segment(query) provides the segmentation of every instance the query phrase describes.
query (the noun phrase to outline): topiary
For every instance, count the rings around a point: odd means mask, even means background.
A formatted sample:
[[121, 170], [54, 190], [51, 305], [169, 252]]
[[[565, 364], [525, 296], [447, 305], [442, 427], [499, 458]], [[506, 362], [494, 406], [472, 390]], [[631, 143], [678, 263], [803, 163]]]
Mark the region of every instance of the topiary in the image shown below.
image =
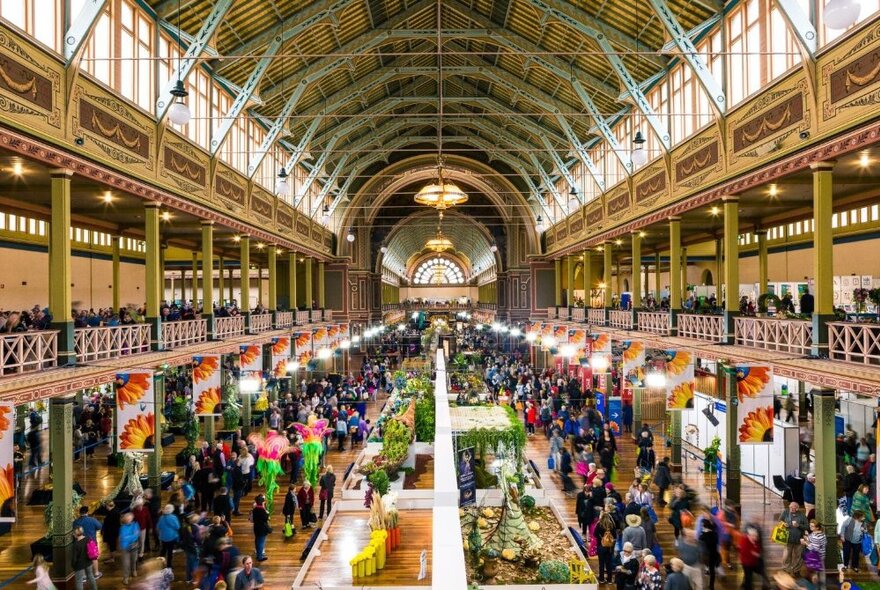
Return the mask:
[[378, 493], [380, 497], [388, 493], [390, 486], [390, 482], [389, 477], [386, 471], [380, 469], [367, 476], [367, 480], [372, 486], [374, 490]]
[[520, 507], [525, 511], [529, 511], [535, 508], [536, 503], [534, 497], [529, 495], [525, 495], [520, 498]]
[[569, 568], [564, 562], [557, 560], [548, 560], [543, 562], [539, 565], [538, 572], [539, 577], [543, 582], [550, 583], [569, 583]]
[[766, 293], [759, 296], [757, 303], [758, 303], [758, 311], [761, 313], [768, 313], [768, 310], [771, 304], [775, 309], [779, 309], [781, 301], [778, 296], [772, 293]]

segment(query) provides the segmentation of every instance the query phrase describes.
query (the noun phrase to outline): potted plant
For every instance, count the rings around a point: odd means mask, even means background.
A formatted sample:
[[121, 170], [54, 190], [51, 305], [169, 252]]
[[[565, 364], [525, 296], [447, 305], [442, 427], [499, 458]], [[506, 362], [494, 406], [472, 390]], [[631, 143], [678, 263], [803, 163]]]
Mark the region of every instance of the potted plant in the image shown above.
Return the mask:
[[781, 301], [778, 296], [772, 293], [765, 293], [760, 295], [757, 302], [758, 306], [758, 311], [761, 313], [766, 314], [771, 307], [775, 310], [779, 308]]
[[492, 579], [498, 574], [498, 565], [500, 556], [498, 551], [490, 548], [483, 552], [483, 560], [481, 572], [485, 579]]
[[720, 451], [721, 443], [721, 439], [716, 435], [712, 440], [710, 445], [703, 450], [704, 454], [704, 469], [705, 473], [716, 473], [718, 455]]

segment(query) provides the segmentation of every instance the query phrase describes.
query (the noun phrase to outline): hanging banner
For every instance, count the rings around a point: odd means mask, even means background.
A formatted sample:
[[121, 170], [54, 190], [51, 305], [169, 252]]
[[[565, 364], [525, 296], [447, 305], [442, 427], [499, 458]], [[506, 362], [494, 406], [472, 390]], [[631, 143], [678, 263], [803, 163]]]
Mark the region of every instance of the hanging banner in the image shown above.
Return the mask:
[[568, 329], [568, 343], [575, 347], [575, 353], [570, 360], [570, 366], [578, 366], [581, 360], [587, 356], [587, 335], [585, 329], [576, 329]]
[[271, 355], [272, 361], [272, 372], [274, 377], [279, 378], [287, 376], [287, 367], [291, 354], [291, 342], [289, 337], [278, 337], [272, 339]]
[[541, 326], [540, 330], [540, 334], [542, 342], [548, 337], [552, 337], [553, 333], [553, 325], [543, 321], [540, 325]]
[[14, 448], [15, 420], [15, 411], [13, 403], [3, 402], [0, 406], [0, 471], [0, 510], [0, 523], [7, 523], [15, 521], [16, 498]]
[[331, 350], [335, 350], [338, 346], [341, 340], [340, 336], [339, 325], [331, 324], [327, 326], [327, 345]]
[[736, 379], [738, 403], [737, 408], [737, 440], [740, 445], [768, 444], [773, 442], [774, 430], [773, 386], [771, 368], [764, 366], [740, 365], [734, 367]]
[[221, 360], [220, 355], [202, 355], [193, 357], [193, 397], [195, 412], [197, 416], [217, 416], [222, 413], [221, 370]]
[[629, 390], [635, 387], [642, 387], [644, 382], [645, 373], [644, 369], [645, 361], [645, 347], [643, 342], [639, 341], [624, 341], [622, 348], [623, 383], [625, 389]]
[[591, 334], [591, 345], [590, 354], [604, 354], [611, 355], [611, 340], [609, 335], [604, 333]]
[[666, 407], [667, 411], [677, 411], [694, 408], [694, 395], [695, 385], [693, 356], [689, 352], [667, 350], [665, 354], [665, 372], [667, 384], [667, 400]]
[[339, 325], [340, 337], [340, 341], [350, 340], [351, 338], [350, 329], [350, 325], [347, 323]]
[[320, 327], [313, 330], [312, 340], [313, 342], [313, 350], [316, 352], [324, 348], [329, 346], [328, 337], [328, 331], [326, 327]]
[[312, 332], [308, 330], [294, 333], [294, 357], [303, 369], [313, 357], [312, 338]]
[[468, 506], [476, 503], [476, 484], [474, 466], [474, 448], [458, 449], [458, 485], [460, 492], [460, 507]]
[[115, 375], [116, 428], [119, 452], [153, 452], [156, 443], [155, 392], [153, 385], [153, 372], [149, 370], [134, 370], [124, 373], [119, 373]]
[[568, 327], [565, 325], [554, 325], [553, 335], [557, 342], [557, 345], [566, 344], [568, 343]]
[[243, 372], [261, 372], [263, 369], [263, 361], [262, 346], [257, 344], [251, 344], [249, 345], [240, 345], [240, 370]]

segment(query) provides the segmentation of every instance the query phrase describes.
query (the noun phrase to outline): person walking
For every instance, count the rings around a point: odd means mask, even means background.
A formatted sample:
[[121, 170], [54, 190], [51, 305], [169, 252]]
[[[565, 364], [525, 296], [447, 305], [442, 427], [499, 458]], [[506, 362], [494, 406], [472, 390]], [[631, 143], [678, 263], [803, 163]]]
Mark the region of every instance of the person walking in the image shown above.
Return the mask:
[[865, 516], [863, 512], [857, 510], [845, 519], [842, 525], [841, 532], [841, 539], [843, 547], [843, 569], [851, 569], [855, 572], [859, 572], [860, 558], [862, 551], [861, 545], [864, 532], [863, 528], [863, 524]]
[[118, 542], [121, 523], [121, 515], [119, 510], [113, 501], [108, 501], [105, 506], [107, 512], [102, 525], [102, 538], [108, 549], [108, 556], [105, 558], [104, 563], [115, 563], [115, 554], [118, 546]]
[[49, 572], [49, 567], [42, 554], [38, 554], [34, 557], [33, 564], [34, 579], [27, 581], [28, 584], [35, 584], [36, 590], [57, 590], [56, 587], [52, 581]]
[[716, 570], [720, 566], [719, 537], [715, 523], [711, 517], [702, 519], [702, 528], [699, 537], [702, 553], [709, 576], [708, 590], [714, 590], [715, 586]]
[[73, 541], [71, 566], [74, 571], [75, 585], [76, 590], [83, 590], [84, 582], [88, 581], [89, 587], [93, 590], [97, 590], [97, 583], [94, 576], [92, 560], [89, 556], [88, 551], [88, 543], [89, 539], [85, 536], [82, 527], [76, 526], [73, 531]]
[[757, 573], [759, 581], [763, 581], [764, 574], [763, 567], [763, 549], [758, 529], [753, 526], [747, 526], [744, 534], [740, 536], [738, 550], [742, 567], [744, 571], [743, 586], [743, 590], [754, 590], [753, 579]]
[[657, 465], [654, 470], [653, 480], [658, 488], [658, 493], [657, 498], [659, 506], [666, 506], [665, 493], [672, 483], [670, 467], [669, 468], [670, 457], [665, 457]]
[[72, 522], [74, 528], [79, 527], [83, 529], [84, 536], [86, 536], [89, 553], [92, 557], [93, 565], [92, 569], [95, 579], [99, 579], [103, 575], [99, 570], [99, 549], [97, 541], [97, 533], [102, 530], [102, 524], [96, 519], [88, 514], [88, 507], [82, 506], [79, 511], [80, 516]]
[[703, 576], [700, 547], [696, 544], [696, 533], [686, 528], [676, 542], [676, 547], [679, 557], [684, 564], [683, 573], [687, 576], [690, 581], [692, 590], [703, 590]]
[[253, 567], [253, 559], [249, 556], [244, 556], [242, 563], [242, 568], [235, 577], [234, 590], [257, 590], [264, 587], [264, 579], [259, 569]]
[[120, 528], [119, 543], [122, 557], [123, 575], [123, 584], [127, 585], [130, 579], [137, 576], [137, 565], [139, 554], [141, 533], [139, 525], [134, 519], [134, 515], [130, 512], [126, 512], [122, 516], [121, 520], [122, 524]]
[[265, 553], [265, 545], [267, 536], [271, 533], [271, 528], [269, 524], [269, 515], [265, 507], [265, 497], [262, 495], [257, 495], [251, 514], [251, 518], [253, 525], [253, 532], [255, 541], [256, 559], [261, 562], [268, 559]]
[[185, 578], [186, 583], [191, 583], [198, 565], [201, 546], [200, 530], [198, 526], [199, 514], [193, 513], [187, 516], [179, 531], [180, 547], [184, 551], [186, 562]]
[[619, 557], [620, 564], [615, 569], [615, 581], [617, 590], [626, 590], [634, 586], [639, 567], [639, 563], [636, 552], [634, 550], [632, 543], [627, 542], [623, 544]]
[[312, 509], [314, 502], [314, 491], [311, 486], [310, 482], [306, 480], [303, 485], [297, 493], [297, 499], [301, 516], [302, 523], [302, 528], [305, 529], [312, 528], [311, 515], [312, 517]]
[[664, 590], [691, 590], [690, 580], [683, 574], [684, 562], [680, 559], [676, 557], [670, 560], [670, 571], [668, 575], [664, 586]]
[[291, 526], [291, 533], [295, 534], [296, 531], [294, 523], [294, 517], [298, 507], [296, 488], [295, 484], [291, 483], [286, 494], [282, 510], [282, 513], [285, 518], [285, 525], [289, 523]]
[[320, 502], [318, 519], [323, 519], [325, 512], [325, 504], [328, 517], [331, 510], [335, 486], [336, 480], [332, 465], [327, 465], [324, 472], [319, 481], [320, 490], [319, 494]]
[[809, 533], [809, 527], [807, 519], [797, 502], [791, 502], [788, 508], [781, 514], [780, 521], [785, 524], [788, 530], [788, 537], [783, 554], [782, 570], [796, 577], [800, 577], [803, 566], [803, 555], [804, 547], [801, 543], [802, 538]]
[[612, 583], [612, 573], [613, 575], [612, 563], [613, 553], [617, 537], [616, 524], [613, 514], [613, 504], [605, 503], [594, 530], [594, 535], [597, 540], [597, 554], [599, 561], [599, 567], [598, 582], [601, 584], [608, 584]]
[[159, 541], [161, 545], [161, 555], [165, 560], [166, 567], [173, 569], [173, 554], [179, 540], [179, 534], [181, 526], [179, 517], [174, 513], [174, 506], [169, 504], [164, 507], [162, 515], [159, 518], [157, 524], [157, 532]]

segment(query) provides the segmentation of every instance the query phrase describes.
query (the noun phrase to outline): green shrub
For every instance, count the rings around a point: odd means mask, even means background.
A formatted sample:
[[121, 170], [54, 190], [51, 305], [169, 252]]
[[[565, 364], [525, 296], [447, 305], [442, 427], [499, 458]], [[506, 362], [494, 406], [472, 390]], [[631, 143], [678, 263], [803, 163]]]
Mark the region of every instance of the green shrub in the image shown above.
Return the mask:
[[557, 560], [549, 560], [543, 562], [539, 565], [538, 572], [540, 578], [543, 582], [550, 583], [569, 583], [569, 568], [564, 562]]
[[535, 498], [529, 495], [523, 495], [520, 500], [520, 506], [524, 511], [528, 511], [534, 509], [536, 504]]
[[381, 496], [383, 496], [390, 490], [390, 482], [388, 474], [383, 470], [380, 469], [370, 474], [367, 478], [368, 482], [372, 485], [373, 489]]

